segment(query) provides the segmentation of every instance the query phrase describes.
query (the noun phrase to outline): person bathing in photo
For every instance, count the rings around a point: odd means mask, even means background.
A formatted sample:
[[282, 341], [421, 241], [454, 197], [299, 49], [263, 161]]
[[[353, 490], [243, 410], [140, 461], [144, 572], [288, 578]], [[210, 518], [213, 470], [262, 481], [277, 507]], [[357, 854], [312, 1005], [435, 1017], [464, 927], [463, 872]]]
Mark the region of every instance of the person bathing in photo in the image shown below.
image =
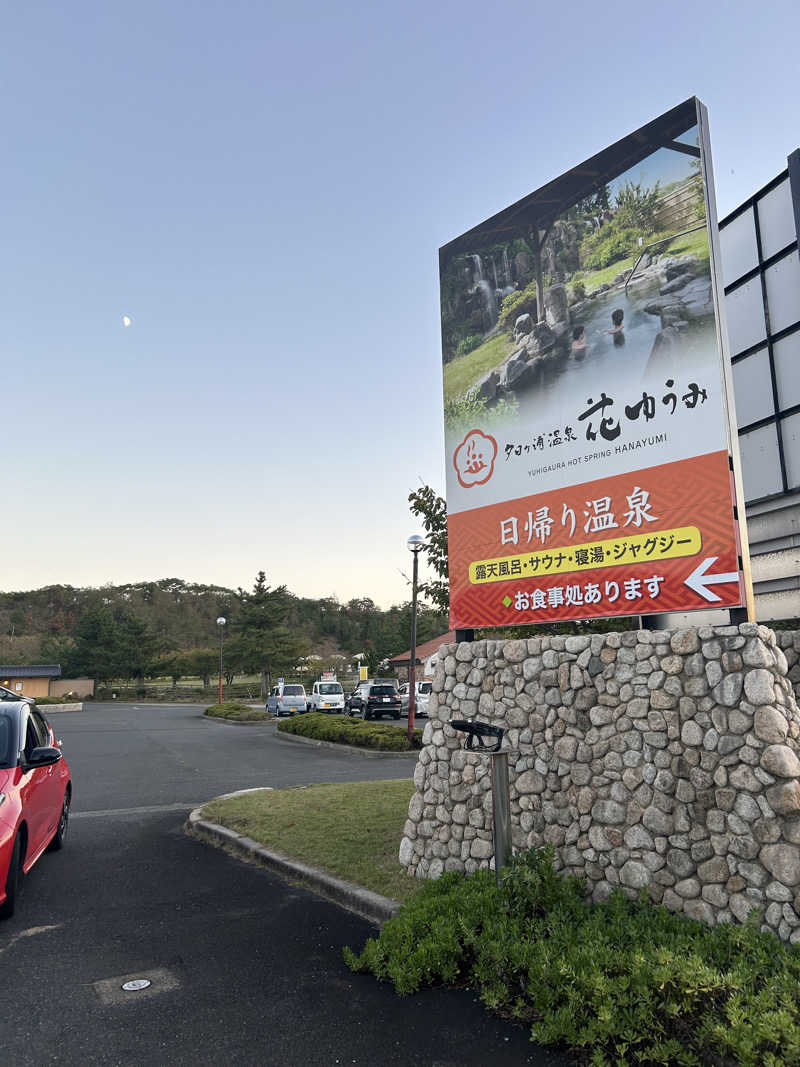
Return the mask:
[[573, 328], [572, 334], [573, 338], [571, 348], [571, 355], [577, 359], [581, 359], [585, 357], [587, 350], [584, 326], [578, 325]]
[[613, 335], [615, 345], [622, 345], [625, 343], [624, 328], [624, 309], [618, 308], [612, 311], [612, 321], [613, 329], [602, 332]]

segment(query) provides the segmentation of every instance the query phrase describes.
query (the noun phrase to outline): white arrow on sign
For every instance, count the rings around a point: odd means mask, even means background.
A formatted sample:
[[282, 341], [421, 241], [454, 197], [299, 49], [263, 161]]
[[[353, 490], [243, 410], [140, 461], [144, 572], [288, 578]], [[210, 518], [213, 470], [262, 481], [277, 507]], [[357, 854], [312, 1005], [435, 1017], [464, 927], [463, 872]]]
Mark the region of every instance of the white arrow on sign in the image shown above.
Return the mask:
[[718, 557], [706, 557], [685, 580], [685, 584], [696, 593], [709, 602], [717, 602], [722, 598], [706, 587], [715, 584], [738, 582], [739, 578], [738, 572], [731, 572], [716, 574], [707, 574], [708, 569], [715, 563]]

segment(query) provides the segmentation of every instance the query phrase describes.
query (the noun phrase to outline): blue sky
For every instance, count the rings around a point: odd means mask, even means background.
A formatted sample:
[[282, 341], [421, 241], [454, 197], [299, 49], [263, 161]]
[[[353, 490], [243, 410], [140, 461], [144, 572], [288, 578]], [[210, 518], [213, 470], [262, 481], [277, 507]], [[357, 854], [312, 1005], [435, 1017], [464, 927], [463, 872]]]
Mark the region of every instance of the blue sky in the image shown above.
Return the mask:
[[405, 498], [421, 479], [444, 491], [437, 247], [694, 93], [708, 105], [720, 217], [778, 173], [800, 141], [796, 49], [800, 18], [796, 3], [728, 4], [719, 18], [681, 1], [655, 14], [647, 4], [558, 5], [407, 2], [399, 5], [146, 0], [136, 3], [17, 4], [3, 19], [4, 254], [0, 260], [6, 471], [10, 475], [0, 589], [25, 589], [55, 582], [86, 586], [169, 577], [247, 587], [259, 568], [301, 596], [368, 596], [385, 606], [408, 596], [406, 537], [417, 529]]

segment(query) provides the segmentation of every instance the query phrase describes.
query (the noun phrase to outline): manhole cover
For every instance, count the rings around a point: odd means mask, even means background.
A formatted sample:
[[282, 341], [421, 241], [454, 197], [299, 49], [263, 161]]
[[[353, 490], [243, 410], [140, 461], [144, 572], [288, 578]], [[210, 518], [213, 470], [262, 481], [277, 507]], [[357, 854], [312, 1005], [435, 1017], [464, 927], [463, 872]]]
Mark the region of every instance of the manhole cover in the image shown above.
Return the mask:
[[[147, 998], [179, 988], [180, 983], [176, 975], [165, 969], [146, 965], [148, 978], [141, 977], [142, 971], [118, 975], [95, 982], [93, 986], [102, 1003], [110, 1005], [135, 1004]], [[136, 997], [131, 997], [129, 993], [136, 993]]]

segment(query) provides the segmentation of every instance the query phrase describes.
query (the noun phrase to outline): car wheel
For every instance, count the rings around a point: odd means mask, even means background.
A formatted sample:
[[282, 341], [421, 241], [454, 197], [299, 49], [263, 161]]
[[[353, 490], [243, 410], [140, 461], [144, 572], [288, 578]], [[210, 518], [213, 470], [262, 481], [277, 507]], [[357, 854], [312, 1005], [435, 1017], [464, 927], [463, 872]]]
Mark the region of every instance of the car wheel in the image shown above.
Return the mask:
[[6, 899], [0, 907], [0, 917], [11, 917], [14, 913], [21, 886], [22, 874], [22, 849], [20, 836], [18, 834], [15, 839], [5, 885]]
[[64, 847], [64, 843], [68, 828], [70, 804], [70, 793], [68, 788], [65, 792], [59, 822], [55, 833], [48, 847], [49, 851], [59, 851]]
[[395, 720], [399, 720], [400, 718], [401, 717], [399, 712], [395, 712], [393, 715], [393, 717]]
[[364, 707], [363, 713], [363, 717], [364, 721], [369, 721], [372, 717], [369, 711], [365, 708]]

